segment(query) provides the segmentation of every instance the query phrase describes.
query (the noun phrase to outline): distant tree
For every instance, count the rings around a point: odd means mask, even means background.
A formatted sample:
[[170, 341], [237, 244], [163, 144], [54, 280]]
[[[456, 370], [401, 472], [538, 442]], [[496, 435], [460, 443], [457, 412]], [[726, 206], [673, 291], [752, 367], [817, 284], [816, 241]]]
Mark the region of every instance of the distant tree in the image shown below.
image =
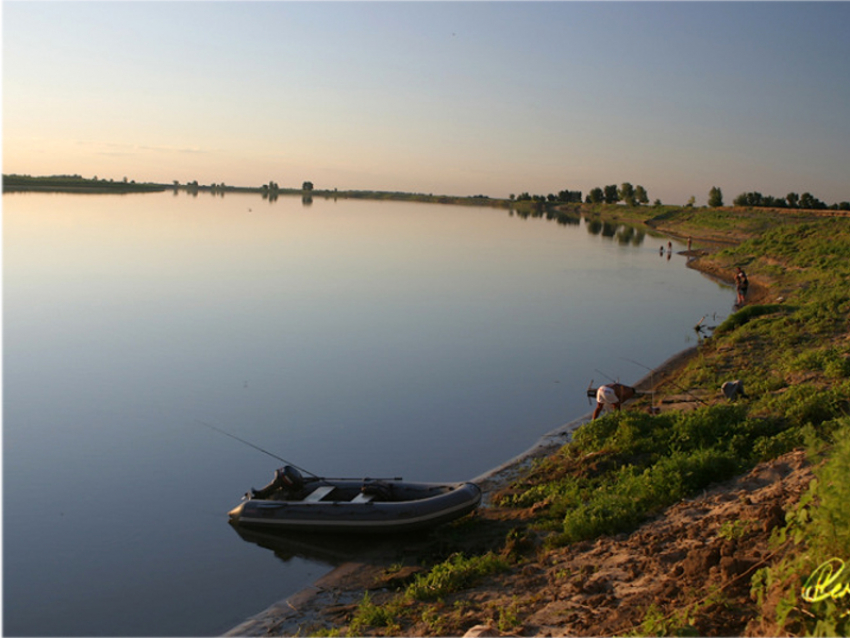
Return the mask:
[[696, 199], [695, 196], [691, 196], [688, 201], [686, 205], [688, 207], [694, 207]]
[[305, 181], [302, 186], [302, 190], [305, 191], [312, 191], [313, 189], [313, 183], [310, 181]]
[[615, 204], [620, 200], [619, 195], [618, 189], [616, 185], [608, 185], [604, 187], [604, 199], [605, 203], [610, 204]]
[[786, 196], [786, 201], [789, 208], [797, 208], [799, 205], [799, 194], [793, 192], [789, 192]]
[[826, 205], [821, 201], [809, 193], [805, 192], [800, 196], [799, 207], [803, 209], [825, 209]]
[[745, 192], [736, 197], [733, 203], [737, 206], [743, 206], [758, 207], [763, 205], [763, 195], [759, 192]]
[[558, 201], [558, 197], [555, 194], [551, 193], [547, 195], [547, 200], [550, 202], [554, 202]]
[[509, 196], [510, 201], [514, 201], [516, 199], [516, 195], [512, 193]]
[[721, 189], [715, 186], [710, 189], [708, 200], [708, 206], [713, 207], [719, 207], [723, 206], [723, 198]]
[[637, 185], [635, 188], [635, 198], [639, 204], [648, 204], [649, 200], [647, 192], [643, 186]]
[[604, 193], [602, 188], [596, 187], [589, 192], [587, 196], [587, 202], [596, 204], [604, 202]]
[[620, 200], [625, 202], [629, 206], [635, 206], [636, 203], [635, 190], [631, 183], [625, 182], [621, 186], [618, 192], [618, 196]]
[[779, 198], [772, 196], [768, 195], [763, 197], [762, 206], [766, 207], [777, 208], [785, 208], [787, 205], [785, 198]]
[[660, 199], [656, 199], [653, 204], [654, 206], [659, 207], [663, 205], [661, 200]]
[[558, 200], [564, 202], [568, 202], [581, 203], [582, 199], [582, 195], [581, 191], [573, 191], [566, 189], [558, 192]]

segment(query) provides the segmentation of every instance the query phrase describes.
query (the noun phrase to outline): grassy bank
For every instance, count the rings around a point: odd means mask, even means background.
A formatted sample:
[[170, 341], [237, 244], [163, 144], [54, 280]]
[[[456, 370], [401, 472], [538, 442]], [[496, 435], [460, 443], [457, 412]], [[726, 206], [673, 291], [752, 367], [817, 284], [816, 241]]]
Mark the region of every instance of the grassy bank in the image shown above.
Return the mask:
[[[739, 264], [764, 294], [732, 315], [701, 343], [695, 356], [625, 411], [606, 416], [579, 429], [573, 440], [497, 495], [489, 511], [439, 531], [437, 549], [419, 565], [415, 578], [393, 590], [365, 596], [360, 605], [333, 627], [313, 630], [331, 635], [462, 635], [470, 626], [484, 622], [495, 631], [519, 635], [536, 629], [525, 624], [542, 604], [532, 591], [505, 592], [506, 573], [530, 576], [565, 549], [602, 539], [623, 539], [670, 506], [792, 450], [805, 448], [816, 467], [817, 478], [798, 502], [781, 502], [781, 515], [764, 525], [771, 538], [768, 556], [743, 574], [751, 596], [733, 604], [720, 586], [708, 605], [703, 595], [678, 592], [645, 612], [651, 624], [634, 632], [692, 636], [703, 614], [721, 613], [732, 617], [723, 627], [745, 626], [762, 635], [846, 635], [850, 629], [848, 596], [804, 594], [804, 585], [817, 566], [831, 559], [850, 560], [850, 388], [850, 219], [756, 211], [691, 209], [631, 210], [616, 208], [617, 219], [644, 223], [702, 241], [736, 242], [701, 258], [699, 268], [728, 274]], [[723, 381], [742, 379], [749, 397], [730, 402], [718, 392]], [[747, 534], [748, 523], [731, 521], [722, 533], [728, 543]], [[660, 405], [675, 395], [688, 406], [649, 414], [650, 400]], [[610, 221], [611, 210], [584, 211]]]

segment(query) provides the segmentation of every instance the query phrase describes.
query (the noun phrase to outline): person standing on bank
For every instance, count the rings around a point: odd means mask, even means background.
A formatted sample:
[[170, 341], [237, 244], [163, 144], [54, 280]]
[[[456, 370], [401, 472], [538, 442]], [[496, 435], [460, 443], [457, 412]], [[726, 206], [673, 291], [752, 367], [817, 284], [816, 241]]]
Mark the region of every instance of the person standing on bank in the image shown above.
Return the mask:
[[635, 396], [636, 392], [634, 388], [618, 383], [610, 383], [612, 384], [601, 385], [597, 390], [596, 396], [597, 404], [592, 416], [592, 420], [596, 419], [606, 406], [610, 406], [615, 410], [619, 411], [623, 402]]
[[737, 296], [737, 305], [743, 305], [745, 300], [748, 288], [748, 279], [746, 273], [739, 267], [737, 267], [735, 277]]

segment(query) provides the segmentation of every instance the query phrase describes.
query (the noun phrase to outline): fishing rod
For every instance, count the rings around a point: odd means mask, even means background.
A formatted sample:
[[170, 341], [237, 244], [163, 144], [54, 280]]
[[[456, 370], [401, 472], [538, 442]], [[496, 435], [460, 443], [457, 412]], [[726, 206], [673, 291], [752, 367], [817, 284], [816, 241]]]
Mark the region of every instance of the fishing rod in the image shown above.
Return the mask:
[[195, 419], [198, 423], [251, 447], [280, 461], [287, 465], [289, 465], [300, 471], [320, 479], [320, 477], [306, 469], [302, 468], [287, 460], [260, 447], [233, 434], [211, 424]]
[[196, 419], [198, 423], [240, 442], [274, 458], [302, 472], [311, 476], [315, 479], [320, 481], [343, 480], [385, 481], [402, 481], [403, 477], [376, 477], [354, 478], [336, 478], [322, 477], [291, 462], [252, 443], [213, 425]]
[[[682, 387], [673, 381], [668, 379], [669, 383], [674, 386], [678, 389], [704, 405], [708, 406], [711, 405], [693, 394], [688, 390]], [[631, 359], [624, 357], [620, 358], [624, 360], [630, 362], [650, 371], [650, 373], [654, 373], [653, 369], [645, 365]]]
[[613, 383], [619, 383], [619, 379], [614, 379], [597, 368], [597, 369], [594, 370], [606, 378]]

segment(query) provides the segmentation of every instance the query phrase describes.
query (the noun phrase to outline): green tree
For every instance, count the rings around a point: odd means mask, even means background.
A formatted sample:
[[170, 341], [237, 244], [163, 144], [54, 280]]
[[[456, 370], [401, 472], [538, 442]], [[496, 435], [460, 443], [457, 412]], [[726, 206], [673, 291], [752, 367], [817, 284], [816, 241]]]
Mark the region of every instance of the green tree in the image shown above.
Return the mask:
[[649, 200], [647, 192], [642, 185], [637, 185], [635, 188], [635, 198], [639, 204], [648, 204]]
[[710, 189], [708, 200], [708, 205], [711, 207], [719, 207], [723, 206], [722, 190], [718, 187], [715, 186]]
[[797, 208], [799, 205], [799, 194], [793, 192], [789, 192], [786, 196], [786, 200], [789, 208]]
[[799, 207], [805, 209], [822, 209], [827, 208], [825, 204], [817, 198], [810, 193], [806, 192], [800, 196]]
[[619, 200], [619, 194], [618, 189], [616, 185], [608, 185], [604, 187], [604, 199], [605, 203], [610, 204], [616, 204]]
[[587, 202], [595, 204], [602, 203], [604, 200], [604, 193], [601, 187], [596, 187], [589, 192], [587, 196]]
[[625, 182], [621, 186], [618, 192], [618, 196], [620, 200], [624, 201], [628, 206], [635, 206], [636, 203], [635, 190], [631, 183]]
[[312, 191], [313, 189], [313, 183], [310, 181], [305, 181], [302, 186], [302, 190], [305, 191]]

